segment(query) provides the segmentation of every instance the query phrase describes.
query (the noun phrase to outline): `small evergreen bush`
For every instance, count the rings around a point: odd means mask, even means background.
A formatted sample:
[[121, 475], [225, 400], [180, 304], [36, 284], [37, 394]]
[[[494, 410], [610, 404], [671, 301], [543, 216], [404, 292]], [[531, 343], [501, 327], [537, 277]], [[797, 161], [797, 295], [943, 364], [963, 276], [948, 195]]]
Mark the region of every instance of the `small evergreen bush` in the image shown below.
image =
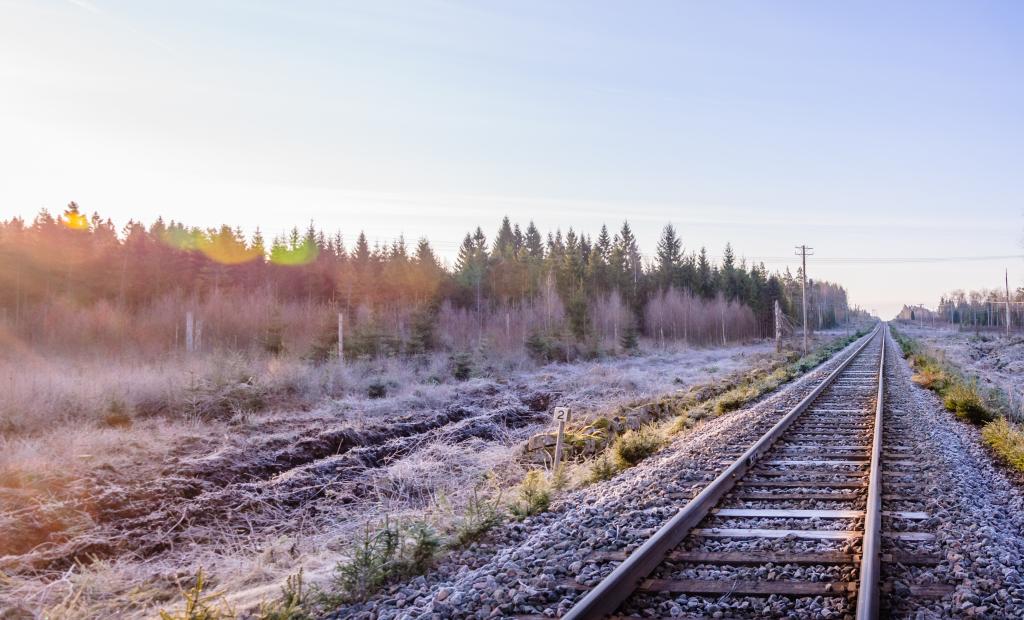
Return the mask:
[[386, 518], [375, 530], [368, 523], [361, 539], [352, 544], [349, 560], [337, 564], [335, 568], [334, 584], [338, 591], [337, 602], [365, 601], [382, 587], [393, 580], [409, 577], [423, 572], [430, 566], [440, 546], [440, 540], [433, 528], [423, 522], [415, 522], [405, 527]]
[[638, 333], [635, 327], [630, 326], [623, 331], [619, 340], [619, 344], [624, 351], [631, 354], [639, 350], [639, 342]]
[[662, 448], [665, 442], [664, 436], [655, 425], [647, 425], [635, 430], [629, 430], [618, 437], [611, 448], [617, 465], [623, 469], [634, 466], [646, 458], [652, 455]]
[[452, 374], [455, 379], [461, 381], [468, 380], [471, 376], [473, 368], [471, 356], [467, 353], [462, 352], [451, 357]]
[[615, 461], [607, 451], [594, 459], [590, 466], [589, 474], [587, 478], [588, 482], [594, 483], [609, 480], [617, 474], [618, 468]]
[[287, 577], [280, 599], [270, 603], [262, 603], [256, 616], [257, 620], [311, 620], [312, 616], [307, 613], [306, 608], [308, 596], [303, 577], [303, 571], [300, 567], [299, 572]]
[[946, 409], [955, 413], [957, 417], [975, 424], [980, 424], [994, 420], [994, 416], [985, 405], [975, 383], [958, 382], [946, 390], [944, 401]]
[[517, 488], [517, 501], [510, 506], [510, 510], [514, 516], [521, 520], [548, 510], [551, 498], [551, 490], [545, 479], [544, 474], [541, 470], [535, 469], [529, 471]]
[[501, 505], [501, 493], [496, 498], [490, 499], [482, 492], [478, 484], [473, 490], [462, 516], [455, 529], [454, 540], [456, 546], [464, 546], [478, 540], [489, 530], [500, 523], [504, 517]]
[[387, 383], [379, 379], [377, 379], [370, 383], [367, 389], [367, 396], [372, 399], [378, 399], [386, 397], [387, 393]]

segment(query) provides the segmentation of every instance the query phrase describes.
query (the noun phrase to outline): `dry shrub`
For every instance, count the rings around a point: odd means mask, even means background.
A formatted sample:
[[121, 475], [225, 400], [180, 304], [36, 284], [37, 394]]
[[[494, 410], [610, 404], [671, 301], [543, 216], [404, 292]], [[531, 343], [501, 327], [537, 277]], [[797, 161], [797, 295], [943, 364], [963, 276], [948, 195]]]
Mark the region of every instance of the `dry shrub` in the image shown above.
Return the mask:
[[226, 604], [221, 596], [205, 594], [205, 590], [208, 584], [202, 568], [197, 571], [194, 585], [186, 591], [181, 592], [184, 602], [182, 610], [177, 612], [171, 613], [161, 610], [159, 616], [161, 620], [229, 620], [237, 617], [235, 611]]
[[668, 434], [673, 435], [683, 432], [691, 428], [695, 425], [695, 421], [690, 417], [688, 413], [682, 413], [675, 418], [668, 430]]
[[912, 381], [921, 387], [928, 389], [932, 389], [939, 381], [944, 380], [944, 377], [940, 370], [929, 368], [924, 368], [912, 376]]
[[742, 407], [748, 402], [759, 395], [759, 391], [755, 386], [749, 385], [742, 385], [733, 388], [724, 393], [715, 400], [715, 412], [718, 414], [724, 414], [738, 409]]
[[665, 436], [656, 425], [646, 425], [638, 429], [627, 431], [618, 437], [613, 444], [611, 449], [617, 464], [621, 469], [632, 467], [661, 449], [665, 444]]
[[986, 406], [979, 392], [975, 383], [957, 382], [946, 391], [944, 401], [946, 409], [955, 413], [957, 417], [975, 424], [980, 424], [994, 420], [994, 415]]
[[981, 433], [983, 440], [995, 454], [998, 458], [1014, 469], [1024, 472], [1024, 429], [1001, 418], [984, 426]]

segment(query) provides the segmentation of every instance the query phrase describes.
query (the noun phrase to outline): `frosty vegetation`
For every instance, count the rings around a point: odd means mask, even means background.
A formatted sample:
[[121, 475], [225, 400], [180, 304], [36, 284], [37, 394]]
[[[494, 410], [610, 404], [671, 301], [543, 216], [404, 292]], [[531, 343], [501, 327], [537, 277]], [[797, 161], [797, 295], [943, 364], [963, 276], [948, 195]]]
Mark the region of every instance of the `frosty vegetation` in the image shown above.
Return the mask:
[[913, 379], [919, 386], [932, 390], [942, 397], [944, 406], [960, 419], [982, 427], [981, 437], [996, 459], [1019, 472], [1024, 472], [1024, 374], [1024, 339], [1013, 333], [1009, 339], [984, 333], [972, 333], [974, 329], [967, 330], [969, 313], [954, 310], [966, 319], [960, 330], [955, 331], [948, 328], [934, 329], [913, 321], [902, 321], [898, 329], [893, 331], [915, 371]]
[[[685, 253], [674, 228], [666, 226], [653, 259], [644, 261], [628, 223], [613, 235], [603, 228], [595, 239], [571, 230], [543, 235], [531, 224], [524, 230], [504, 219], [492, 242], [479, 229], [467, 235], [454, 266], [443, 265], [424, 238], [411, 251], [402, 239], [372, 247], [361, 233], [352, 247], [313, 228], [270, 241], [228, 228], [201, 230], [159, 220], [148, 227], [133, 221], [120, 230], [98, 216], [87, 217], [73, 204], [56, 218], [43, 211], [31, 224], [16, 219], [0, 223], [0, 571], [0, 613], [72, 618], [148, 616], [178, 608], [178, 592], [197, 589], [200, 566], [204, 592], [230, 594], [241, 610], [273, 599], [291, 574], [292, 604], [302, 583], [331, 583], [340, 557], [349, 557], [367, 523], [392, 518], [403, 526], [425, 520], [448, 540], [473, 541], [486, 527], [489, 501], [521, 501], [526, 514], [543, 505], [543, 492], [523, 500], [512, 487], [529, 474], [517, 457], [526, 439], [547, 426], [552, 404], [569, 403], [585, 416], [743, 371], [771, 354], [772, 304], [792, 314], [799, 280], [737, 259], [729, 246], [718, 263], [703, 250]], [[811, 281], [808, 292], [812, 328], [846, 323], [853, 315], [841, 286]], [[194, 316], [194, 351], [185, 350], [185, 313]], [[646, 438], [638, 437], [621, 458], [648, 451]], [[344, 317], [344, 360], [338, 360], [338, 314]], [[387, 547], [415, 565], [418, 551]]]

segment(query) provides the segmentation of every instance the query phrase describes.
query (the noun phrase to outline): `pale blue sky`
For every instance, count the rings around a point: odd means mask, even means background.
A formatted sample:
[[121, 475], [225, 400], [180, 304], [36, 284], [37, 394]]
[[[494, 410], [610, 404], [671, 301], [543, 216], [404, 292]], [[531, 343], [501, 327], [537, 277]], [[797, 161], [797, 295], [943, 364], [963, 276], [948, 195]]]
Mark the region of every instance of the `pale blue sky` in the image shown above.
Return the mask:
[[[789, 256], [795, 243], [809, 243], [820, 257], [1009, 255], [1024, 253], [1024, 5], [1011, 2], [842, 3], [838, 2], [417, 2], [413, 3], [16, 1], [0, 0], [0, 218], [58, 209], [72, 199], [123, 224], [131, 216], [149, 222], [159, 214], [198, 225], [236, 224], [273, 234], [310, 220], [351, 240], [360, 229], [380, 240], [425, 234], [449, 257], [466, 230], [480, 223], [492, 235], [501, 216], [595, 233], [603, 221], [616, 228], [628, 217], [649, 253], [664, 222], [673, 221], [690, 249], [705, 243], [715, 255], [728, 240], [747, 257]], [[889, 265], [811, 263], [809, 274], [846, 283], [854, 302], [890, 315], [903, 303], [936, 303], [939, 293], [957, 287], [998, 286], [1007, 265], [1013, 283], [1024, 284], [1024, 260]]]

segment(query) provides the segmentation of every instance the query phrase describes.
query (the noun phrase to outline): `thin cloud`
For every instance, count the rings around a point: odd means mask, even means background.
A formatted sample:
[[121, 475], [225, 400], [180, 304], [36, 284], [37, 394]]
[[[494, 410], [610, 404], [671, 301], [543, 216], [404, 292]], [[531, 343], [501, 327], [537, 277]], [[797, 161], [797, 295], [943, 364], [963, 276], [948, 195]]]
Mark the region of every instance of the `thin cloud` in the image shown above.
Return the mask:
[[78, 7], [95, 14], [100, 14], [101, 10], [97, 6], [91, 2], [87, 0], [66, 0], [71, 4]]

